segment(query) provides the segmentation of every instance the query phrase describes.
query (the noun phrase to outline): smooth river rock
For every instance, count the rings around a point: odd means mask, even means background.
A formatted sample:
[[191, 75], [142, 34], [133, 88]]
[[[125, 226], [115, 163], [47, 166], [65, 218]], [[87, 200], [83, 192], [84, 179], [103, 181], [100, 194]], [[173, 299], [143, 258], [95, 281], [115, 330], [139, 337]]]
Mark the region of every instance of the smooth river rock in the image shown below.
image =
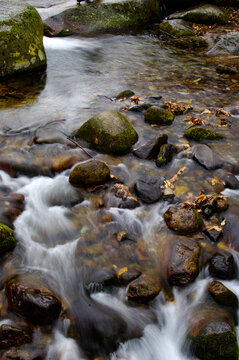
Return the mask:
[[33, 6], [18, 0], [0, 0], [0, 46], [1, 50], [0, 55], [0, 77], [3, 77], [16, 74], [17, 73], [46, 67], [46, 57], [43, 45], [43, 24], [40, 16]]
[[177, 233], [182, 234], [191, 234], [197, 232], [202, 227], [203, 223], [203, 221], [200, 214], [195, 209], [184, 207], [181, 205], [173, 205], [168, 208], [168, 209], [164, 214], [164, 218], [166, 223], [169, 228]]
[[94, 159], [90, 159], [75, 166], [71, 172], [69, 177], [69, 181], [72, 185], [77, 186], [94, 186], [102, 184], [110, 180], [110, 171], [108, 167], [104, 162]]
[[192, 150], [193, 158], [201, 165], [207, 169], [210, 170], [221, 168], [223, 165], [223, 160], [220, 155], [213, 150], [207, 145], [203, 144], [198, 144], [193, 146]]

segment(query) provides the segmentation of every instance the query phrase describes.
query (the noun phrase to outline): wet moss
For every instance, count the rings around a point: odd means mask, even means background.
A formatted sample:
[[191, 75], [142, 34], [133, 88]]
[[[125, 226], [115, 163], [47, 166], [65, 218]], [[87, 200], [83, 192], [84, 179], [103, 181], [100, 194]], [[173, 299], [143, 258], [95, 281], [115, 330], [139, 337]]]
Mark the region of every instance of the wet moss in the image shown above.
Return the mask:
[[17, 242], [13, 234], [13, 231], [7, 226], [1, 223], [0, 224], [0, 254], [11, 250], [15, 247]]
[[188, 129], [184, 132], [184, 136], [189, 139], [198, 140], [206, 139], [211, 140], [219, 140], [224, 138], [224, 135], [220, 133], [214, 132], [206, 128], [198, 127], [193, 127]]
[[158, 106], [152, 106], [145, 111], [144, 118], [145, 122], [152, 124], [163, 125], [168, 125], [172, 124], [173, 120], [174, 120], [174, 116], [172, 112], [168, 110], [166, 110]]

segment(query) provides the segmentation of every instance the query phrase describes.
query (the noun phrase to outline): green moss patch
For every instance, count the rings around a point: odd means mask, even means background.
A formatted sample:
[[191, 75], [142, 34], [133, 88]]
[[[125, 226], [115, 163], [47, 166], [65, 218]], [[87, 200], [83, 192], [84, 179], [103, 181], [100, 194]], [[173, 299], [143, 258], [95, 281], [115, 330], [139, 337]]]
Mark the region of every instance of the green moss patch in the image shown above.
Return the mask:
[[185, 137], [189, 139], [198, 140], [206, 139], [211, 140], [219, 140], [224, 138], [224, 135], [220, 133], [214, 132], [213, 133], [210, 129], [199, 127], [194, 127], [187, 129], [184, 133]]
[[4, 253], [11, 250], [15, 247], [17, 242], [13, 234], [13, 231], [7, 226], [1, 223], [0, 224], [0, 254]]

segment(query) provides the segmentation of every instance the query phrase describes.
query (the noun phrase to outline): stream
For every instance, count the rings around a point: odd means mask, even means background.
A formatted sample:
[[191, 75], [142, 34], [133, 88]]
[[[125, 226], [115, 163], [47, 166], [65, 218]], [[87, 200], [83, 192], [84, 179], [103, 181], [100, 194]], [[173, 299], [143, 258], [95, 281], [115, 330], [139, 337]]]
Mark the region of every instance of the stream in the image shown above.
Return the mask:
[[[1, 162], [13, 161], [18, 164], [18, 172], [12, 176], [0, 169], [0, 191], [6, 187], [9, 193], [23, 194], [25, 198], [25, 209], [13, 224], [18, 244], [13, 252], [10, 260], [19, 274], [26, 272], [44, 275], [52, 290], [64, 303], [64, 309], [72, 308], [73, 317], [82, 321], [86, 319], [84, 303], [78, 309], [76, 302], [79, 296], [90, 300], [92, 311], [88, 323], [107, 320], [110, 314], [116, 312], [127, 324], [130, 334], [125, 342], [119, 343], [116, 351], [106, 355], [95, 339], [88, 338], [87, 325], [82, 346], [74, 337], [69, 336], [70, 320], [64, 315], [56, 322], [52, 331], [38, 327], [35, 332], [33, 344], [25, 347], [44, 352], [46, 360], [88, 360], [85, 350], [94, 345], [103, 360], [192, 360], [197, 358], [193, 356], [187, 337], [187, 325], [194, 307], [204, 302], [207, 285], [212, 280], [207, 267], [203, 268], [195, 281], [185, 288], [174, 287], [172, 291], [173, 301], [167, 301], [163, 291], [147, 305], [132, 304], [126, 298], [127, 286], [111, 286], [110, 291], [102, 286], [101, 279], [106, 271], [117, 270], [134, 265], [143, 272], [149, 269], [155, 273], [161, 271], [159, 251], [171, 232], [166, 228], [163, 215], [171, 203], [164, 200], [148, 205], [142, 203], [135, 209], [121, 209], [110, 205], [100, 206], [101, 192], [84, 193], [84, 200], [79, 203], [79, 190], [71, 186], [68, 181], [70, 169], [65, 169], [57, 174], [50, 171], [48, 161], [60, 151], [68, 149], [82, 160], [88, 158], [79, 148], [73, 149], [67, 142], [65, 134], [71, 134], [93, 115], [105, 110], [122, 111], [128, 104], [113, 99], [123, 89], [132, 89], [141, 99], [160, 96], [166, 100], [194, 106], [193, 115], [218, 124], [215, 112], [219, 107], [231, 112], [230, 126], [223, 128], [224, 140], [209, 143], [228, 163], [237, 163], [239, 151], [238, 135], [239, 131], [239, 92], [233, 77], [218, 74], [215, 67], [222, 59], [208, 57], [197, 51], [185, 50], [175, 47], [146, 31], [135, 35], [106, 35], [90, 37], [43, 38], [48, 61], [47, 72], [6, 80], [0, 84], [0, 114]], [[124, 184], [131, 189], [139, 176], [150, 173], [170, 179], [183, 167], [184, 171], [175, 184], [175, 195], [185, 201], [200, 194], [201, 189], [210, 194], [213, 190], [211, 181], [214, 174], [179, 152], [167, 167], [157, 168], [154, 162], [137, 158], [132, 154], [115, 157], [90, 150], [91, 154], [107, 163], [113, 175], [124, 179]], [[158, 133], [158, 127], [145, 124], [142, 113], [124, 111], [139, 135], [139, 144], [150, 139]], [[188, 142], [182, 135], [188, 126], [184, 119], [189, 114], [177, 116], [171, 126], [164, 127], [163, 131], [168, 134], [168, 142], [181, 145]], [[223, 192], [228, 198], [230, 212], [238, 218], [239, 190], [227, 189]], [[62, 10], [62, 3], [54, 7], [38, 9], [43, 18]], [[222, 282], [239, 297], [239, 283], [237, 279]], [[124, 231], [130, 238], [120, 246], [112, 235]], [[239, 267], [238, 253], [229, 242], [228, 247]], [[86, 283], [90, 294], [85, 294], [83, 287]], [[72, 2], [66, 2], [65, 6], [71, 6]], [[206, 108], [210, 111], [201, 115]]]

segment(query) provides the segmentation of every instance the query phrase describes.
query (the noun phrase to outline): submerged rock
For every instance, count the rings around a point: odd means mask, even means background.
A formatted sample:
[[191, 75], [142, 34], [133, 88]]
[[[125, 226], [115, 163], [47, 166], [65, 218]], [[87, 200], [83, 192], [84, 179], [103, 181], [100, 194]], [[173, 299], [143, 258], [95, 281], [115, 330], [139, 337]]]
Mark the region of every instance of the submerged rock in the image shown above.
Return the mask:
[[146, 176], [142, 176], [136, 181], [135, 186], [135, 191], [138, 197], [144, 202], [150, 204], [155, 202], [159, 200], [162, 196], [162, 192], [161, 187], [163, 184], [165, 179], [164, 178], [159, 176], [155, 176], [145, 175]]
[[133, 154], [140, 158], [141, 159], [155, 159], [162, 145], [167, 143], [168, 136], [164, 133], [160, 133], [157, 135], [151, 140], [144, 144], [133, 150]]
[[141, 27], [155, 20], [159, 20], [163, 17], [160, 3], [155, 0], [147, 0], [141, 1], [137, 0], [129, 1], [130, 0], [120, 1], [114, 2], [108, 2], [96, 3], [89, 5], [77, 6], [66, 10], [62, 13], [49, 18], [45, 22], [46, 26], [51, 29], [51, 33], [56, 35], [64, 30], [69, 31], [69, 30], [73, 33], [85, 34], [115, 32]]
[[125, 99], [129, 98], [134, 95], [136, 94], [131, 90], [129, 89], [126, 90], [124, 90], [119, 93], [118, 94], [116, 97], [116, 99]]
[[229, 306], [233, 308], [238, 308], [238, 299], [236, 295], [224, 285], [221, 282], [217, 281], [213, 281], [208, 284], [208, 290], [210, 294], [217, 303], [221, 305]]
[[210, 49], [207, 53], [207, 55], [211, 56], [224, 55], [239, 55], [239, 32], [232, 32], [222, 35], [220, 38], [213, 48]]
[[209, 129], [200, 127], [191, 127], [184, 132], [185, 137], [189, 139], [194, 139], [192, 140], [198, 141], [203, 139], [214, 140], [219, 140], [224, 138], [223, 134], [215, 132], [213, 132]]
[[40, 16], [34, 7], [19, 0], [12, 0], [10, 5], [8, 0], [1, 0], [0, 19], [0, 43], [1, 47], [0, 58], [0, 77], [3, 77], [15, 74], [20, 72], [33, 70], [45, 67], [46, 65], [46, 57], [43, 45], [43, 24]]
[[236, 176], [229, 172], [222, 169], [218, 169], [216, 173], [216, 177], [220, 180], [224, 182], [225, 186], [226, 187], [232, 189], [239, 189], [239, 181], [236, 177]]
[[170, 229], [180, 234], [191, 234], [197, 232], [202, 227], [203, 223], [203, 221], [200, 214], [195, 209], [184, 207], [181, 205], [173, 205], [168, 208], [168, 209], [164, 214], [164, 218], [167, 225]]
[[150, 123], [148, 124], [165, 125], [169, 125], [173, 123], [174, 117], [173, 113], [170, 111], [165, 109], [158, 106], [152, 106], [145, 111], [144, 118], [145, 122]]
[[178, 37], [192, 36], [196, 34], [191, 26], [191, 24], [181, 19], [174, 19], [172, 20], [167, 20], [161, 23], [159, 27], [160, 27], [160, 29], [170, 34], [171, 35]]
[[228, 20], [227, 12], [223, 10], [215, 5], [207, 4], [201, 4], [203, 5], [199, 5], [187, 10], [174, 13], [169, 16], [169, 19], [181, 19], [192, 22], [203, 24], [227, 24]]
[[167, 268], [167, 277], [170, 284], [178, 286], [182, 285], [186, 285], [194, 281], [197, 276], [199, 272], [199, 264], [200, 246], [193, 240], [185, 238], [179, 238], [171, 240], [170, 253]]
[[7, 282], [5, 289], [6, 294], [8, 302], [8, 306], [9, 310], [21, 315], [31, 322], [38, 325], [45, 325], [50, 324], [57, 319], [61, 311], [61, 303], [57, 297], [48, 289], [45, 286], [39, 285], [39, 280], [35, 281], [34, 279], [29, 276], [21, 276], [21, 278], [14, 278]]
[[223, 159], [214, 151], [207, 145], [203, 144], [198, 144], [193, 146], [192, 150], [193, 158], [201, 165], [207, 169], [210, 170], [221, 168], [223, 165]]
[[152, 300], [158, 295], [161, 290], [161, 286], [159, 280], [159, 279], [152, 278], [148, 275], [141, 275], [139, 278], [130, 283], [130, 284], [127, 291], [127, 295], [128, 299], [137, 302], [144, 303], [148, 302]]
[[192, 342], [192, 350], [199, 359], [204, 360], [215, 360], [213, 359], [222, 360], [236, 360], [238, 357], [238, 347], [236, 334], [234, 325], [230, 315], [225, 310], [203, 304], [201, 304], [195, 308], [191, 317], [189, 325], [189, 337]]
[[92, 186], [104, 184], [106, 182], [110, 180], [110, 171], [108, 167], [104, 162], [93, 159], [90, 159], [75, 166], [71, 172], [69, 177], [69, 181], [72, 185], [77, 186]]
[[31, 343], [32, 341], [32, 335], [30, 331], [29, 330], [27, 331], [23, 328], [10, 325], [6, 324], [4, 324], [0, 326], [0, 349], [4, 349], [12, 347], [18, 347], [24, 344]]
[[133, 209], [139, 206], [140, 206], [139, 200], [138, 200], [136, 196], [133, 196], [128, 187], [122, 184], [115, 184], [112, 189], [110, 193], [107, 197], [107, 206], [110, 207], [117, 207], [125, 209]]
[[222, 251], [217, 253], [210, 259], [209, 264], [209, 272], [212, 277], [217, 277], [215, 278], [224, 279], [230, 280], [234, 278], [235, 278], [236, 272], [236, 266], [232, 254], [225, 251]]
[[7, 226], [1, 223], [0, 224], [0, 254], [4, 253], [11, 250], [15, 247], [17, 242], [15, 238], [12, 230]]
[[80, 138], [85, 140], [91, 144], [95, 148], [101, 151], [108, 153], [116, 154], [125, 153], [129, 151], [138, 138], [137, 134], [133, 127], [125, 115], [115, 111], [106, 111], [96, 115], [83, 124], [80, 128], [75, 134], [76, 138]]

